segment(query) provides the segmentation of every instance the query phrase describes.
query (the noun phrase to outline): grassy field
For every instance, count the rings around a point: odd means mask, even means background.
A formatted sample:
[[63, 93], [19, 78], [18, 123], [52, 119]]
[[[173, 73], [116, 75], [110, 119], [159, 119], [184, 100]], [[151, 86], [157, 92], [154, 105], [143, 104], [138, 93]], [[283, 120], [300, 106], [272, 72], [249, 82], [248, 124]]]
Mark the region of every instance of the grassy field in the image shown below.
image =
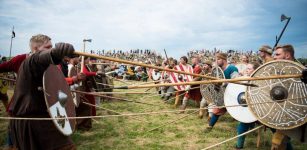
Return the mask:
[[[207, 123], [206, 119], [199, 119], [196, 113], [190, 115], [185, 118], [172, 123], [168, 123], [192, 112], [191, 111], [184, 114], [172, 113], [126, 117], [114, 117], [102, 118], [93, 120], [93, 128], [89, 131], [77, 131], [71, 136], [78, 149], [82, 150], [93, 149], [111, 149], [130, 150], [147, 149], [161, 149], [165, 150], [170, 149], [174, 150], [187, 149], [195, 150], [198, 149], [202, 149], [230, 138], [236, 136], [236, 127], [238, 123], [228, 114], [221, 117], [219, 121], [211, 132], [204, 133], [204, 129]], [[147, 94], [135, 94], [131, 95], [114, 95], [114, 96], [147, 103], [155, 104], [155, 106], [117, 100], [113, 100], [108, 102], [102, 102], [100, 106], [106, 108], [122, 113], [158, 112], [165, 110], [175, 110], [173, 106], [173, 101], [166, 104], [158, 96], [154, 96]], [[262, 129], [261, 141], [259, 149], [270, 149], [271, 137], [272, 135], [270, 129], [264, 132]], [[256, 144], [257, 132], [248, 134], [245, 143], [245, 150], [257, 149]], [[6, 132], [8, 121], [4, 120], [0, 120], [0, 144], [4, 146], [5, 142]], [[233, 140], [212, 149], [235, 149], [234, 147], [236, 140]], [[296, 141], [292, 140], [294, 148], [300, 150], [306, 149], [307, 145], [305, 144], [300, 144]], [[97, 115], [109, 115], [113, 113], [97, 108]], [[164, 124], [166, 125], [156, 130], [150, 132], [148, 131]], [[190, 102], [189, 108], [196, 108], [193, 102]], [[0, 115], [5, 116], [2, 106], [2, 110]], [[155, 91], [153, 88], [149, 91]], [[116, 90], [120, 92], [125, 90]], [[143, 89], [137, 91], [144, 91]]]

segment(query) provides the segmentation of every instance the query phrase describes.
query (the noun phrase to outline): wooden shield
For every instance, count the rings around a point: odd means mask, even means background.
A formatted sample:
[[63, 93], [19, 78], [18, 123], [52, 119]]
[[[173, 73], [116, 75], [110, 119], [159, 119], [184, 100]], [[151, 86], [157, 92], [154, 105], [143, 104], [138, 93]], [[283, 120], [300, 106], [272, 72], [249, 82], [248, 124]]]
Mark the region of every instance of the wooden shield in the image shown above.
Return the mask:
[[[86, 79], [86, 84], [90, 87], [92, 91], [97, 91], [97, 83], [95, 77], [96, 76], [88, 76]], [[90, 67], [92, 66], [86, 65], [87, 69], [89, 70], [87, 71], [94, 72], [93, 68]]]
[[[77, 76], [78, 72], [78, 70], [77, 66], [74, 66], [69, 64], [68, 67], [68, 77], [70, 77]], [[79, 107], [80, 101], [80, 94], [75, 92], [72, 92], [73, 101], [76, 107]], [[70, 89], [73, 90], [81, 90], [81, 85], [79, 84], [72, 84], [74, 85], [70, 85]]]
[[[307, 109], [307, 86], [298, 78], [288, 78], [284, 79], [275, 79], [267, 80], [249, 81], [250, 84], [254, 84], [260, 87], [248, 87], [247, 94], [247, 102], [252, 112], [257, 119], [262, 123], [272, 128], [283, 130], [293, 129], [306, 123]], [[261, 66], [250, 76], [253, 77], [265, 77], [269, 76], [282, 75], [301, 74], [302, 70], [304, 67], [301, 65], [292, 61], [280, 60], [278, 61], [272, 61]]]
[[[177, 83], [188, 82], [192, 81], [193, 77], [190, 75], [183, 74], [179, 74], [174, 72], [171, 72], [169, 73], [170, 77], [171, 83]], [[180, 65], [182, 64], [175, 66], [174, 69], [177, 70], [186, 72], [193, 73], [193, 69], [192, 66], [187, 64], [188, 65]], [[179, 91], [184, 90], [185, 90], [186, 85], [178, 85], [173, 87], [175, 88], [175, 89]]]
[[[220, 106], [224, 105], [224, 95], [225, 87], [221, 84], [204, 84], [200, 85], [200, 90], [203, 97], [210, 103], [212, 103], [218, 106]], [[210, 75], [211, 76], [221, 79], [225, 79], [224, 73], [222, 69], [219, 67], [213, 67], [211, 72]]]
[[240, 105], [242, 106], [230, 107], [226, 107], [228, 113], [235, 119], [241, 122], [245, 123], [249, 123], [253, 122], [257, 120], [247, 106], [248, 105], [241, 105], [243, 104], [247, 104], [246, 101], [246, 97], [245, 93], [247, 89], [247, 87], [246, 86], [237, 84], [229, 83], [226, 88], [225, 91], [224, 96], [224, 100], [225, 106], [231, 106]]
[[76, 123], [76, 119], [67, 119], [67, 117], [74, 117], [76, 116], [75, 111], [75, 107], [72, 98], [71, 92], [63, 74], [55, 65], [50, 65], [46, 71], [44, 72], [43, 81], [43, 87], [45, 98], [46, 104], [51, 118], [54, 118], [53, 122], [59, 131], [63, 134], [67, 136], [72, 134], [75, 128]]

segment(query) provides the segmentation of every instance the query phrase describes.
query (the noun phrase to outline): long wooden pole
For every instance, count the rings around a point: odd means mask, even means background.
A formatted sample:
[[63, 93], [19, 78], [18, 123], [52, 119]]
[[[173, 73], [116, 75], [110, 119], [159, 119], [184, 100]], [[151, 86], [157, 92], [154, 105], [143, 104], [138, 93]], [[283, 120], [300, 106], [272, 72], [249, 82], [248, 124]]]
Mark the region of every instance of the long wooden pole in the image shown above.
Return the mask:
[[112, 63], [92, 63], [90, 64], [99, 65], [110, 65]]
[[154, 94], [157, 92], [89, 92], [92, 94]]
[[197, 81], [188, 82], [174, 83], [157, 84], [145, 85], [138, 85], [132, 86], [134, 85], [128, 86], [114, 87], [114, 89], [129, 89], [144, 88], [148, 88], [164, 86], [169, 86], [186, 85], [193, 85], [218, 83], [223, 83], [227, 82], [230, 83], [242, 81], [247, 81], [264, 80], [278, 79], [291, 78], [300, 78], [303, 76], [300, 74], [297, 74], [293, 75], [280, 75], [276, 76], [260, 77], [248, 77], [232, 79], [223, 79], [215, 80]]
[[134, 65], [146, 67], [161, 70], [166, 71], [173, 72], [181, 74], [191, 75], [192, 76], [201, 77], [209, 79], [216, 80], [220, 78], [217, 78], [209, 76], [198, 74], [191, 73], [177, 70], [165, 68], [151, 65], [137, 62], [131, 61], [120, 59], [110, 57], [102, 56], [94, 54], [85, 53], [83, 52], [75, 51], [74, 53], [81, 56], [86, 56], [94, 58], [102, 59], [116, 62], [120, 62], [121, 63]]
[[[94, 58], [102, 59], [111, 61], [118, 62], [126, 64], [130, 64], [140, 66], [156, 69], [165, 71], [178, 73], [181, 74], [190, 75], [196, 77], [200, 77], [215, 80], [219, 80], [219, 78], [214, 77], [200, 74], [196, 74], [182, 71], [166, 68], [155, 66], [147, 64], [131, 61], [120, 59], [110, 57], [102, 56], [94, 54], [85, 53], [83, 52], [75, 51], [74, 54], [82, 56], [86, 56]], [[234, 82], [232, 83], [239, 84], [249, 86], [254, 86], [244, 83], [238, 83]]]
[[0, 77], [1, 80], [5, 80], [13, 82], [17, 82], [16, 81], [15, 79], [12, 79], [4, 77]]

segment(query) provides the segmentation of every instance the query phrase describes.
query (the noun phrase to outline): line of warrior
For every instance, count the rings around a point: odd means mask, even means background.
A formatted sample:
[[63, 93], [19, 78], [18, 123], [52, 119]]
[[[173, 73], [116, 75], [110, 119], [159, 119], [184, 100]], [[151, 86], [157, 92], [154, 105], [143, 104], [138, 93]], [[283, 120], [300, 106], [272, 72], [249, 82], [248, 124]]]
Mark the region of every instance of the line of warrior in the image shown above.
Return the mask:
[[[56, 65], [58, 69], [63, 73], [66, 82], [72, 90], [87, 92], [97, 92], [102, 91], [112, 93], [114, 87], [113, 83], [113, 79], [123, 78], [125, 80], [141, 80], [145, 82], [149, 79], [154, 80], [162, 100], [168, 103], [172, 96], [175, 98], [175, 107], [181, 104], [180, 108], [180, 113], [185, 113], [189, 100], [193, 100], [199, 107], [199, 118], [207, 117], [208, 123], [204, 129], [205, 133], [210, 132], [221, 117], [227, 112], [226, 108], [215, 107], [220, 105], [214, 102], [213, 97], [218, 97], [218, 95], [208, 92], [202, 92], [202, 88], [209, 88], [209, 86], [204, 87], [204, 85], [190, 85], [158, 86], [167, 83], [186, 83], [205, 80], [209, 80], [200, 76], [194, 77], [188, 74], [197, 74], [214, 78], [222, 76], [226, 79], [231, 79], [251, 76], [260, 65], [275, 60], [284, 60], [295, 61], [294, 54], [294, 49], [292, 45], [282, 45], [278, 46], [274, 49], [267, 45], [262, 45], [257, 53], [242, 53], [231, 51], [224, 53], [221, 51], [192, 51], [188, 53], [188, 57], [182, 56], [179, 61], [171, 57], [164, 59], [158, 54], [149, 50], [134, 50], [129, 53], [120, 51], [106, 52], [98, 52], [102, 56], [110, 56], [119, 59], [124, 59], [143, 64], [158, 66], [163, 69], [152, 68], [136, 65], [129, 65], [118, 62], [113, 62], [109, 60], [99, 60], [95, 58], [86, 56], [79, 57], [70, 43], [56, 43], [54, 48], [51, 42], [51, 38], [46, 35], [39, 34], [33, 36], [30, 40], [30, 53], [18, 55], [7, 61], [3, 61], [0, 65], [0, 73], [5, 73], [12, 72], [17, 75], [16, 84], [12, 98], [9, 100], [7, 93], [7, 81], [1, 79], [1, 99], [7, 109], [9, 116], [13, 117], [36, 118], [46, 118], [51, 117], [45, 102], [47, 92], [41, 89], [44, 87], [44, 73], [50, 65]], [[16, 120], [12, 119], [9, 123], [7, 138], [7, 144], [13, 149], [76, 149], [76, 145], [73, 142], [70, 137], [59, 132], [52, 121], [36, 120]], [[99, 105], [102, 100], [109, 100], [109, 98], [103, 98], [87, 94], [77, 94], [71, 94], [74, 99], [76, 116], [96, 116], [96, 108], [85, 104]], [[272, 128], [273, 135], [272, 140], [272, 149], [293, 149], [291, 143], [291, 138], [279, 130]], [[86, 119], [77, 119], [76, 129], [81, 130], [90, 130], [92, 127], [92, 119], [88, 118]], [[254, 121], [249, 123], [239, 122], [237, 129], [238, 134], [243, 133], [253, 128], [257, 121]], [[220, 94], [220, 90], [229, 85], [226, 83], [212, 84], [211, 92], [216, 91]], [[245, 135], [238, 138], [235, 149], [243, 149], [244, 145]], [[307, 84], [306, 69], [303, 69], [301, 82]], [[60, 84], [54, 80], [51, 84]], [[186, 72], [187, 74], [179, 73], [177, 71]], [[163, 70], [176, 70], [177, 72]]]

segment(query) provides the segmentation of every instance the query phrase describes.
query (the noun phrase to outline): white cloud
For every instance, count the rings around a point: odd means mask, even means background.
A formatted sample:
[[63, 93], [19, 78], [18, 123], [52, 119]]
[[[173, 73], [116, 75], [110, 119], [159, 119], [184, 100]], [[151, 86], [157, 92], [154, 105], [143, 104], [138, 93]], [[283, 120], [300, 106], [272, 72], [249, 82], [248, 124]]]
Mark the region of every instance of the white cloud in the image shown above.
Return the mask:
[[191, 1], [183, 0], [155, 0], [151, 1], [135, 0], [115, 0], [111, 1], [107, 0], [95, 0], [87, 1], [69, 0], [63, 1], [59, 0], [47, 1], [30, 1], [20, 0], [18, 1], [1, 1], [0, 17], [6, 24], [0, 26], [0, 50], [7, 50], [9, 46], [10, 28], [14, 23], [17, 37], [14, 40], [14, 54], [21, 53], [28, 49], [28, 41], [31, 36], [38, 33], [43, 33], [51, 36], [54, 42], [63, 41], [73, 43], [76, 49], [82, 49], [82, 40], [85, 38], [92, 38], [93, 42], [88, 45], [88, 49], [123, 49], [128, 50], [132, 48], [142, 48], [156, 49], [162, 52], [164, 48], [169, 52], [171, 56], [179, 57], [185, 54], [188, 49], [214, 48], [235, 48], [248, 49], [255, 48], [255, 43], [250, 44], [257, 39], [263, 39], [264, 35], [259, 35], [254, 28], [253, 22], [258, 21], [262, 16], [258, 14], [265, 12], [257, 2], [242, 0], [229, 1], [225, 0], [219, 1], [213, 1], [195, 0]]

